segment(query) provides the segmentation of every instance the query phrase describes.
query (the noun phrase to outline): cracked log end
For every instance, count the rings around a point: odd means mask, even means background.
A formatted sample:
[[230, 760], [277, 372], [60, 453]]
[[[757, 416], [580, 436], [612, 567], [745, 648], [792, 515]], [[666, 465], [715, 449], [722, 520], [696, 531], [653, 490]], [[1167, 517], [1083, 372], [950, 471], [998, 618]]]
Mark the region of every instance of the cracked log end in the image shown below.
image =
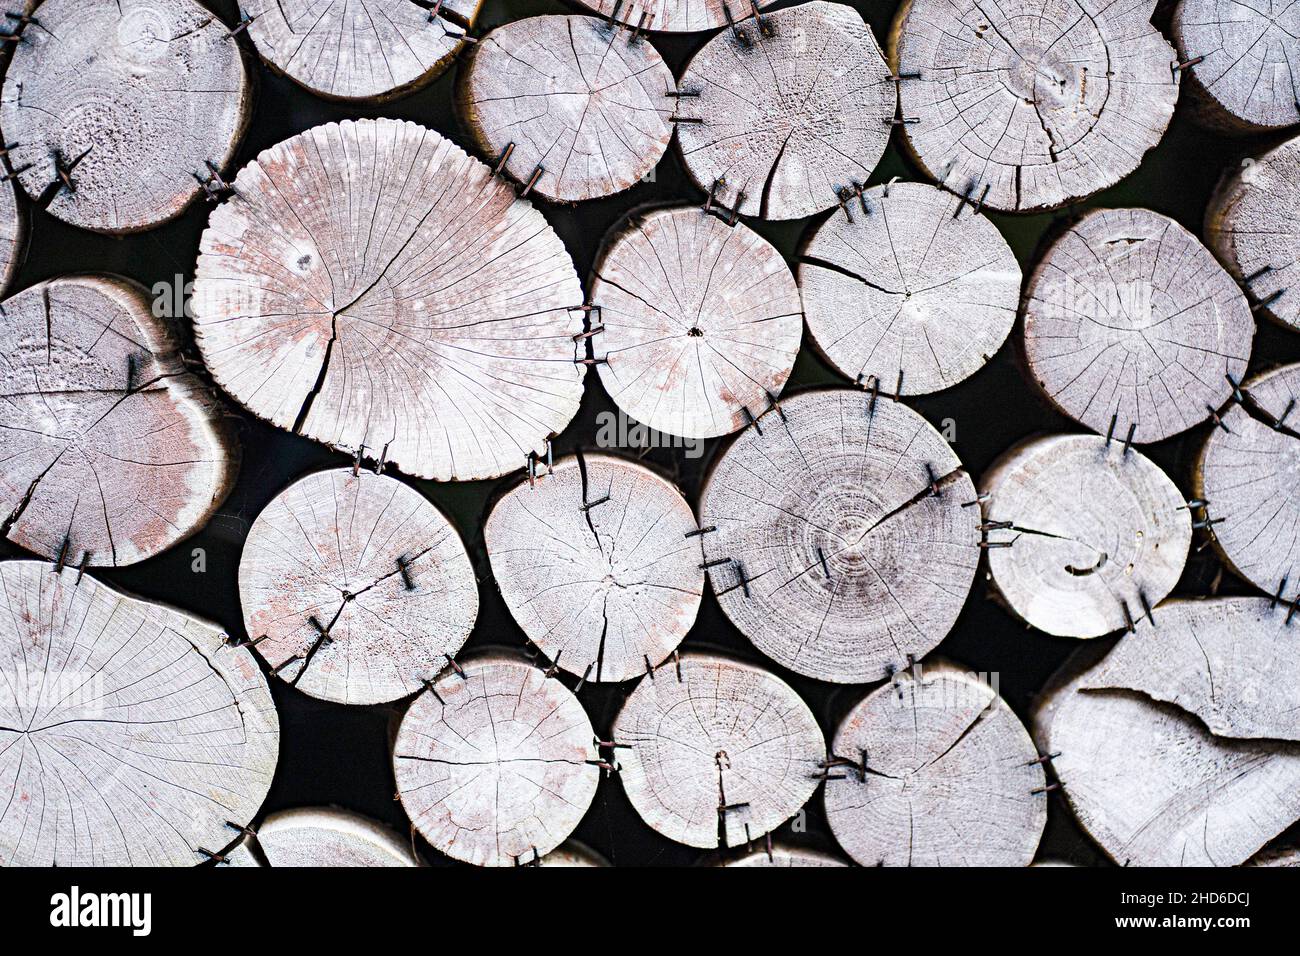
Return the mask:
[[15, 866], [190, 866], [204, 861], [200, 848], [218, 853], [238, 835], [231, 826], [250, 823], [269, 789], [278, 754], [279, 724], [267, 685], [251, 654], [233, 645], [216, 626], [169, 608], [128, 597], [70, 568], [57, 573], [52, 565], [30, 561], [0, 562], [0, 671], [8, 676], [0, 685], [0, 807], [0, 859]]
[[[701, 3], [694, 0], [577, 0], [580, 4], [621, 25], [645, 31], [662, 32], [698, 32], [728, 26], [726, 7], [730, 4], [730, 13], [737, 22], [751, 15], [755, 0], [705, 0]], [[754, 34], [754, 27], [747, 23], [739, 28], [751, 38]], [[775, 0], [756, 0], [756, 7], [762, 8]]]
[[802, 333], [802, 314], [797, 285], [784, 259], [770, 243], [742, 224], [730, 226], [695, 207], [675, 207], [636, 215], [610, 235], [596, 262], [590, 294], [605, 330], [593, 340], [602, 384], [619, 407], [635, 420], [665, 434], [694, 438], [714, 437], [736, 431], [769, 406], [792, 372]]
[[889, 40], [890, 64], [899, 81], [905, 144], [923, 169], [950, 190], [1002, 211], [1032, 211], [1054, 208], [1092, 195], [1135, 171], [1145, 153], [1159, 142], [1170, 120], [1178, 94], [1179, 73], [1173, 70], [1175, 51], [1150, 22], [1155, 0], [1102, 7], [1077, 0], [1025, 0], [1001, 5], [972, 0], [912, 0], [899, 8]]
[[676, 487], [646, 467], [604, 454], [557, 461], [553, 474], [540, 476], [534, 487], [525, 481], [501, 497], [483, 528], [485, 543], [502, 598], [529, 639], [561, 669], [593, 681], [624, 681], [645, 673], [648, 666], [657, 666], [678, 646], [697, 617], [704, 581], [698, 542], [686, 535], [698, 529], [690, 507]]
[[839, 190], [850, 190], [867, 181], [887, 146], [897, 103], [896, 89], [875, 38], [858, 13], [848, 6], [817, 1], [761, 16], [765, 36], [747, 21], [749, 41], [740, 43], [730, 30], [715, 35], [690, 61], [677, 88], [697, 95], [678, 100], [677, 113], [692, 121], [678, 126], [677, 135], [686, 169], [698, 186], [724, 205], [745, 215], [776, 219], [807, 217], [837, 204]]
[[1013, 612], [1032, 626], [1051, 635], [1090, 638], [1124, 629], [1172, 591], [1184, 569], [1191, 538], [1191, 517], [1180, 491], [1158, 466], [1131, 447], [1125, 453], [1123, 443], [1089, 435], [1056, 435], [1030, 439], [1013, 447], [992, 463], [979, 485], [989, 496], [984, 506], [989, 571], [995, 588]]
[[1260, 375], [1242, 384], [1244, 403], [1233, 403], [1222, 416], [1224, 428], [1214, 428], [1202, 448], [1192, 477], [1196, 497], [1208, 502], [1205, 514], [1212, 522], [1212, 539], [1215, 547], [1236, 573], [1268, 593], [1287, 601], [1300, 599], [1300, 364], [1291, 364]]
[[613, 727], [614, 741], [629, 748], [619, 750], [620, 778], [627, 796], [644, 821], [664, 836], [687, 845], [705, 848], [742, 846], [783, 824], [808, 801], [817, 787], [826, 744], [809, 708], [787, 684], [766, 670], [718, 655], [692, 652], [680, 657], [680, 671], [671, 664], [642, 679], [619, 712]]
[[1246, 159], [1240, 167], [1230, 168], [1211, 200], [1206, 215], [1205, 231], [1208, 245], [1256, 303], [1255, 310], [1288, 328], [1300, 331], [1300, 225], [1300, 136], [1287, 141], [1255, 159]]
[[633, 186], [654, 169], [672, 137], [673, 127], [668, 120], [677, 102], [666, 95], [676, 87], [673, 74], [649, 42], [628, 43], [627, 34], [599, 19], [583, 16], [544, 16], [525, 19], [496, 28], [478, 43], [460, 76], [456, 102], [477, 145], [494, 165], [504, 154], [504, 171], [542, 196], [571, 203], [611, 195]]
[[463, 675], [450, 672], [413, 701], [402, 721], [393, 752], [398, 795], [412, 823], [432, 846], [455, 859], [479, 865], [511, 866], [532, 863], [560, 845], [579, 823], [595, 794], [599, 773], [593, 728], [577, 696], [514, 653], [492, 652], [462, 662]]
[[230, 161], [251, 115], [251, 86], [237, 41], [227, 35], [229, 28], [194, 0], [123, 0], [119, 3], [47, 0], [39, 7], [39, 22], [25, 25], [5, 78], [0, 105], [0, 125], [12, 147], [9, 158], [26, 192], [53, 215], [76, 226], [108, 233], [127, 233], [151, 228], [180, 214], [203, 190], [201, 184]]
[[430, 17], [430, 10], [414, 3], [378, 0], [243, 0], [242, 11], [252, 20], [247, 32], [269, 66], [312, 92], [330, 99], [360, 101], [383, 101], [408, 93], [432, 81], [446, 70], [465, 43], [462, 37], [477, 15], [481, 0], [442, 0], [437, 17]]
[[346, 468], [315, 473], [299, 481], [273, 499], [252, 524], [239, 566], [239, 591], [247, 634], [258, 641], [257, 649], [279, 677], [313, 697], [345, 704], [371, 704], [390, 701], [412, 694], [441, 671], [469, 637], [479, 606], [474, 571], [459, 534], [442, 513], [418, 492], [392, 478]]
[[836, 212], [814, 231], [802, 254], [797, 274], [812, 343], [833, 367], [857, 382], [875, 381], [882, 388], [906, 395], [924, 394], [948, 388], [978, 371], [1000, 348], [1010, 333], [1018, 309], [1022, 276], [1018, 262], [996, 226], [945, 191], [925, 185], [899, 182], [871, 189], [848, 202], [848, 216]]
[[0, 182], [0, 298], [4, 295], [22, 264], [25, 253], [28, 230], [27, 217], [18, 202], [16, 185], [11, 181]]
[[[1171, 602], [1155, 609], [1156, 626], [1142, 623], [1099, 663], [1100, 644], [1091, 644], [1068, 659], [1039, 700], [1033, 733], [1041, 751], [1057, 754], [1051, 763], [1070, 806], [1084, 831], [1118, 864], [1140, 866], [1225, 866], [1241, 864], [1300, 817], [1300, 745], [1292, 740], [1243, 738], [1213, 733], [1199, 714], [1215, 722], [1284, 715], [1293, 722], [1298, 707], [1295, 678], [1256, 672], [1243, 681], [1246, 671], [1269, 658], [1284, 676], [1295, 672], [1294, 629], [1285, 628], [1286, 608], [1261, 598]], [[1193, 712], [1148, 694], [1196, 707]], [[1176, 660], [1169, 656], [1174, 647], [1186, 657]]]
[[1197, 238], [1172, 219], [1142, 208], [1089, 211], [1051, 244], [1028, 280], [1024, 300], [1024, 349], [1031, 376], [1056, 408], [1092, 430], [1122, 440], [1149, 443], [1175, 435], [1205, 420], [1231, 397], [1231, 380], [1239, 383], [1246, 370], [1256, 326], [1242, 291]]
[[227, 854], [228, 865], [235, 867], [409, 867], [421, 865], [411, 850], [410, 841], [384, 825], [362, 815], [329, 807], [312, 807], [279, 811], [268, 816], [252, 835], [246, 835], [240, 845]]
[[948, 444], [921, 416], [899, 403], [854, 389], [808, 391], [786, 400], [737, 437], [715, 465], [704, 489], [700, 526], [718, 528], [701, 538], [712, 587], [725, 613], [761, 651], [792, 670], [822, 680], [851, 684], [878, 680], [934, 648], [951, 629], [973, 582], [979, 551], [978, 517], [973, 484]]
[[6, 405], [0, 420], [0, 508], [5, 516], [0, 532], [25, 549], [76, 566], [127, 565], [160, 553], [203, 526], [224, 499], [233, 480], [238, 452], [214, 395], [185, 369], [162, 321], [152, 315], [144, 290], [129, 281], [103, 277], [62, 278], [27, 289], [0, 305], [0, 393]]
[[321, 125], [270, 148], [237, 174], [234, 196], [215, 211], [202, 239], [193, 303], [196, 339], [215, 380], [256, 415], [339, 449], [393, 464], [410, 474], [441, 480], [468, 480], [498, 476], [518, 468], [570, 422], [580, 403], [584, 366], [576, 363], [575, 335], [583, 332], [581, 286], [563, 244], [534, 207], [442, 135], [413, 123], [384, 119]]
[[831, 754], [845, 763], [828, 776], [824, 796], [828, 821], [835, 839], [854, 860], [865, 866], [1027, 866], [1032, 860], [1047, 820], [1045, 774], [1030, 736], [1015, 714], [985, 681], [945, 663], [926, 665], [918, 676], [906, 670], [872, 692], [846, 716], [835, 736]]
[[1188, 63], [1194, 117], [1216, 130], [1239, 134], [1263, 132], [1300, 123], [1300, 97], [1294, 63], [1300, 60], [1300, 7], [1289, 0], [1264, 0], [1258, 3], [1245, 3], [1234, 0], [1181, 0], [1174, 12], [1171, 27], [1180, 62]]

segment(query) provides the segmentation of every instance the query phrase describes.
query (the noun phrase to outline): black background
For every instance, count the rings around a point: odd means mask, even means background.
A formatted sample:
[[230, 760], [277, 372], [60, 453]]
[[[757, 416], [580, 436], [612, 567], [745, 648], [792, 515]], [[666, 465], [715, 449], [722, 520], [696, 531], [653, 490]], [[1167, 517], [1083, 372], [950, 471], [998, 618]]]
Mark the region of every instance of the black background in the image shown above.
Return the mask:
[[[232, 494], [206, 529], [167, 553], [132, 567], [95, 573], [117, 587], [215, 619], [233, 635], [243, 634], [236, 579], [239, 556], [250, 523], [273, 496], [307, 472], [347, 464], [345, 456], [256, 420], [230, 402], [238, 417], [244, 464]], [[280, 762], [263, 812], [298, 806], [331, 804], [371, 815], [406, 833], [409, 825], [395, 798], [388, 739], [406, 705], [347, 707], [316, 701], [272, 677], [270, 681], [282, 724]], [[21, 199], [31, 215], [30, 252], [10, 291], [70, 272], [111, 272], [131, 277], [148, 286], [192, 279], [199, 239], [212, 206], [200, 201], [170, 225], [127, 238], [101, 236], [67, 226]], [[997, 454], [1028, 433], [1080, 430], [1049, 407], [1020, 371], [1014, 343], [1019, 330], [987, 367], [954, 389], [906, 401], [939, 428], [949, 419], [954, 449], [972, 474], [978, 476]], [[1186, 90], [1167, 135], [1132, 176], [1077, 208], [1146, 205], [1200, 234], [1206, 202], [1222, 171], [1277, 141], [1279, 137], [1229, 139], [1200, 129], [1189, 119]], [[1028, 630], [987, 596], [983, 567], [958, 623], [936, 652], [973, 670], [995, 674], [1002, 694], [1023, 718], [1045, 680], [1077, 643]], [[235, 169], [279, 141], [318, 124], [351, 117], [392, 116], [428, 125], [474, 152], [451, 108], [456, 69], [414, 94], [376, 107], [326, 102], [258, 65], [254, 121], [236, 159]], [[569, 249], [580, 276], [586, 277], [603, 234], [633, 206], [668, 200], [702, 204], [705, 197], [686, 177], [674, 145], [660, 163], [653, 180], [610, 198], [569, 206], [534, 200]], [[406, 478], [443, 509], [459, 527], [479, 571], [481, 611], [464, 653], [493, 643], [523, 646], [524, 638], [497, 593], [482, 546], [481, 528], [490, 495], [519, 474], [496, 481], [443, 484]], [[595, 801], [574, 836], [617, 864], [690, 864], [713, 857], [664, 839], [640, 822], [615, 778], [602, 780]], [[810, 680], [764, 660], [806, 699], [829, 739], [843, 713], [866, 693], [867, 687], [839, 687]], [[1085, 864], [1104, 861], [1078, 830], [1060, 796], [1053, 793], [1040, 857]], [[706, 594], [697, 622], [682, 646], [715, 645], [758, 661], [759, 656]], [[990, 213], [1028, 273], [1044, 233], [1068, 213], [1025, 216]], [[1210, 428], [1208, 424], [1144, 449], [1190, 497], [1190, 464]], [[594, 445], [597, 413], [614, 408], [593, 372], [577, 417], [555, 442], [556, 454]], [[486, 0], [474, 34], [480, 36], [496, 25], [536, 14], [589, 12], [554, 0]], [[1260, 321], [1250, 373], [1300, 358], [1300, 336]], [[598, 733], [607, 738], [613, 716], [634, 685], [586, 685], [579, 695]], [[656, 450], [648, 458], [675, 474], [688, 500], [697, 504], [701, 473], [720, 443], [712, 440], [701, 460]], [[1177, 594], [1210, 594], [1221, 566], [1199, 536]], [[792, 261], [797, 243], [820, 218], [787, 222], [746, 221]], [[651, 34], [651, 40], [676, 75], [711, 34]], [[786, 390], [826, 383], [847, 384], [804, 346]], [[896, 138], [869, 182], [924, 179], [901, 153]], [[854, 2], [883, 45], [895, 4]], [[832, 847], [818, 795], [808, 805], [806, 842]], [[234, 0], [208, 0], [207, 4], [231, 26], [239, 20]], [[1219, 593], [1251, 593], [1250, 586], [1224, 573]], [[422, 857], [434, 866], [452, 862], [418, 840]], [[194, 548], [206, 551], [206, 572], [191, 571]], [[0, 556], [19, 556], [19, 549], [0, 541]], [[248, 37], [240, 38], [254, 62]]]

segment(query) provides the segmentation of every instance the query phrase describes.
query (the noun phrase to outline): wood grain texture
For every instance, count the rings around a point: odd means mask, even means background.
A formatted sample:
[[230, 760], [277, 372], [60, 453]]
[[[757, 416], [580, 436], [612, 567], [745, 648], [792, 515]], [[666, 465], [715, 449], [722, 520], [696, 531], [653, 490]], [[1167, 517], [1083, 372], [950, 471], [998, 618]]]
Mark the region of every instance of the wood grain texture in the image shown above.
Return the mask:
[[[773, 0], [577, 0], [580, 4], [615, 22], [645, 31], [680, 32], [700, 32], [726, 26], [728, 9], [735, 21], [740, 21], [751, 15], [754, 10], [767, 6]], [[754, 29], [752, 24], [746, 24], [739, 29], [753, 37]]]
[[251, 836], [246, 836], [242, 843], [227, 854], [227, 865], [239, 868], [268, 866], [275, 867], [412, 867], [420, 865], [412, 853], [410, 842], [386, 826], [362, 815], [329, 807], [310, 807], [279, 811], [268, 816]]
[[445, 481], [496, 477], [519, 467], [572, 419], [580, 401], [584, 367], [576, 364], [574, 336], [582, 331], [581, 288], [564, 246], [535, 208], [440, 134], [412, 123], [383, 119], [322, 125], [279, 144], [239, 171], [235, 196], [216, 209], [202, 240], [193, 303], [196, 338], [214, 378], [254, 414], [331, 446], [394, 464], [411, 474]]
[[677, 488], [650, 469], [613, 456], [587, 455], [557, 460], [553, 473], [517, 485], [496, 503], [484, 526], [484, 538], [496, 583], [508, 608], [530, 641], [563, 670], [592, 681], [623, 681], [645, 673], [670, 655], [696, 620], [704, 584], [697, 542], [686, 536], [698, 529], [691, 509]]
[[791, 373], [801, 340], [802, 314], [797, 285], [783, 257], [770, 243], [742, 224], [731, 226], [695, 207], [676, 207], [639, 214], [613, 231], [598, 256], [590, 286], [590, 301], [599, 307], [604, 331], [592, 341], [602, 383], [611, 398], [633, 419], [666, 434], [694, 438], [714, 437], [738, 430], [769, 406]]
[[1250, 379], [1242, 387], [1244, 403], [1233, 403], [1222, 416], [1224, 428], [1215, 428], [1203, 446], [1193, 471], [1194, 495], [1208, 502], [1206, 513], [1212, 522], [1214, 546], [1235, 572], [1264, 591], [1287, 600], [1300, 600], [1300, 379], [1300, 365], [1286, 365]]
[[242, 10], [252, 21], [247, 30], [262, 57], [276, 70], [316, 94], [330, 99], [372, 101], [390, 99], [426, 85], [444, 72], [464, 45], [463, 34], [474, 22], [481, 0], [442, 0], [436, 17], [422, 5], [402, 0], [242, 0]]
[[1117, 436], [1143, 444], [1169, 437], [1206, 420], [1233, 391], [1228, 376], [1239, 382], [1245, 373], [1256, 326], [1243, 293], [1198, 239], [1171, 218], [1143, 209], [1091, 210], [1051, 243], [1029, 278], [1024, 297], [1024, 350], [1032, 377], [1056, 407], [1095, 432]]
[[1209, 203], [1206, 214], [1205, 232], [1207, 242], [1226, 269], [1241, 283], [1255, 304], [1256, 311], [1290, 329], [1300, 331], [1300, 136], [1289, 140], [1255, 158], [1244, 159], [1239, 167], [1229, 168]]
[[608, 867], [613, 865], [603, 857], [585, 845], [575, 840], [568, 840], [549, 853], [539, 861], [538, 865], [545, 867], [585, 868], [592, 867]]
[[47, 204], [49, 213], [76, 226], [109, 233], [129, 233], [149, 228], [178, 216], [213, 175], [208, 163], [222, 170], [232, 158], [251, 114], [251, 87], [239, 47], [222, 22], [194, 0], [46, 0], [39, 7], [38, 23], [28, 24], [10, 62], [0, 99], [0, 123], [12, 148], [8, 157], [29, 197]]
[[926, 665], [918, 676], [907, 670], [867, 695], [844, 719], [835, 736], [831, 753], [844, 764], [828, 775], [825, 790], [826, 810], [832, 833], [843, 849], [863, 866], [1026, 866], [1032, 861], [1047, 819], [1044, 772], [1029, 734], [1014, 713], [986, 682], [953, 666], [941, 663]]
[[842, 374], [860, 383], [874, 379], [880, 387], [905, 395], [925, 394], [947, 388], [975, 373], [1000, 349], [1010, 332], [1018, 310], [1022, 275], [1014, 253], [990, 220], [962, 206], [960, 198], [923, 184], [898, 182], [871, 188], [849, 203], [849, 217], [836, 213], [813, 230], [799, 260], [798, 281], [812, 343], [827, 361]]
[[671, 665], [643, 678], [621, 709], [613, 725], [614, 741], [628, 748], [619, 750], [620, 779], [629, 800], [645, 822], [664, 836], [690, 846], [709, 848], [741, 846], [767, 833], [793, 816], [815, 792], [825, 751], [823, 735], [807, 706], [785, 682], [760, 668], [711, 653], [691, 652], [680, 657], [680, 670]]
[[611, 195], [631, 187], [653, 170], [672, 138], [673, 125], [668, 121], [677, 101], [667, 95], [677, 87], [671, 71], [649, 41], [630, 42], [627, 33], [604, 20], [583, 16], [537, 16], [499, 26], [477, 43], [459, 79], [456, 104], [479, 149], [495, 164], [504, 154], [504, 171], [534, 192], [556, 200], [573, 202]]
[[59, 278], [28, 289], [0, 304], [0, 461], [0, 510], [5, 515], [0, 533], [29, 551], [75, 565], [123, 566], [157, 555], [202, 527], [224, 500], [233, 481], [239, 452], [213, 392], [185, 370], [176, 346], [161, 320], [153, 316], [144, 289], [126, 280], [104, 277]]
[[204, 861], [204, 850], [218, 852], [238, 834], [232, 827], [250, 823], [269, 789], [278, 754], [279, 724], [267, 685], [253, 658], [214, 625], [169, 608], [128, 597], [71, 568], [56, 573], [52, 565], [28, 560], [0, 563], [0, 719], [0, 863], [17, 866], [188, 866]]
[[1034, 627], [1052, 635], [1093, 638], [1125, 628], [1173, 590], [1185, 566], [1191, 539], [1191, 516], [1180, 491], [1158, 466], [1134, 449], [1092, 435], [1052, 435], [1029, 439], [1014, 446], [992, 463], [979, 484], [988, 497], [984, 505], [989, 573], [994, 587], [1013, 612]]
[[1119, 181], [1137, 168], [1145, 153], [1159, 142], [1172, 116], [1179, 89], [1179, 73], [1173, 70], [1176, 52], [1150, 22], [1155, 0], [1038, 0], [993, 4], [980, 0], [910, 0], [900, 6], [889, 40], [890, 67], [900, 77], [900, 101], [905, 143], [923, 169], [949, 189], [982, 204], [1004, 211], [1032, 211], [1057, 207], [1084, 198]]
[[4, 296], [25, 258], [28, 224], [24, 209], [19, 205], [16, 186], [12, 180], [0, 181], [0, 296]]
[[493, 652], [462, 662], [464, 675], [452, 673], [435, 682], [429, 691], [415, 698], [404, 717], [394, 746], [394, 765], [399, 798], [412, 822], [431, 845], [453, 858], [478, 865], [512, 866], [533, 862], [564, 842], [587, 811], [595, 792], [599, 773], [594, 731], [581, 703], [566, 687], [513, 653]]
[[1290, 0], [1181, 0], [1174, 11], [1170, 29], [1181, 61], [1186, 63], [1196, 101], [1215, 128], [1252, 133], [1300, 123], [1300, 32], [1300, 7]]
[[962, 506], [975, 500], [974, 486], [950, 447], [922, 417], [901, 404], [858, 391], [837, 389], [806, 392], [788, 399], [739, 436], [715, 464], [703, 491], [700, 523], [718, 530], [700, 536], [712, 586], [725, 613], [760, 650], [791, 670], [822, 680], [851, 684], [878, 680], [935, 647], [952, 627], [970, 589], [979, 555], [978, 508]]
[[691, 58], [676, 88], [694, 95], [678, 100], [677, 113], [689, 121], [678, 126], [677, 135], [686, 169], [698, 186], [721, 203], [746, 215], [774, 219], [799, 219], [835, 206], [839, 192], [866, 182], [885, 151], [897, 105], [897, 93], [879, 45], [857, 11], [845, 5], [817, 0], [761, 16], [762, 30], [753, 27], [742, 42], [731, 30], [718, 33]]
[[478, 594], [474, 570], [459, 534], [443, 514], [417, 491], [392, 478], [347, 468], [313, 473], [282, 492], [259, 514], [248, 533], [239, 567], [239, 592], [247, 634], [258, 642], [257, 649], [279, 677], [313, 697], [346, 704], [375, 704], [409, 696], [440, 672], [468, 639], [478, 612]]
[[844, 867], [849, 865], [838, 857], [828, 853], [780, 844], [775, 844], [769, 849], [757, 849], [726, 863], [728, 867], [760, 868], [827, 867]]

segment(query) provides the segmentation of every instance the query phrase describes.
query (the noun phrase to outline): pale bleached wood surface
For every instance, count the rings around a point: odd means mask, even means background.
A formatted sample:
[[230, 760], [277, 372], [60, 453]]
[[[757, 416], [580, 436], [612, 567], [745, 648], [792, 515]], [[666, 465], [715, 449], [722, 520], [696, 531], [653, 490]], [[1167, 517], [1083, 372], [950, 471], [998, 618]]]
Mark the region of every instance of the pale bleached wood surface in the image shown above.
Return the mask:
[[777, 843], [769, 849], [765, 848], [756, 849], [740, 857], [724, 864], [729, 867], [785, 868], [804, 867], [844, 867], [850, 865], [838, 857], [827, 853]]
[[409, 867], [421, 865], [412, 853], [409, 841], [388, 827], [362, 815], [329, 807], [310, 807], [279, 811], [270, 815], [238, 846], [226, 855], [226, 865], [241, 868], [266, 866], [277, 867]]
[[28, 228], [23, 209], [18, 204], [17, 187], [13, 181], [0, 182], [0, 296], [4, 295], [21, 265], [24, 258]]
[[[727, 8], [736, 22], [751, 15], [755, 6], [762, 9], [773, 0], [654, 0], [578, 0], [581, 5], [591, 9], [606, 18], [640, 31], [695, 32], [710, 30], [728, 25]], [[752, 23], [745, 23], [741, 29], [752, 38], [755, 29]]]

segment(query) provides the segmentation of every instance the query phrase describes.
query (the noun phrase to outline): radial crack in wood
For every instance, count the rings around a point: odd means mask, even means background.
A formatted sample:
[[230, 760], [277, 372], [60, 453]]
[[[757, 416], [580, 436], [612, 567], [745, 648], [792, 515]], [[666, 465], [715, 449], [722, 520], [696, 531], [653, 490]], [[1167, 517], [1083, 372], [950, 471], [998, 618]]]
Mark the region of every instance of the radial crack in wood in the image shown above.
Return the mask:
[[272, 814], [234, 849], [226, 854], [226, 864], [235, 867], [411, 867], [421, 865], [412, 852], [410, 842], [386, 826], [359, 814], [328, 807], [313, 807], [280, 811]]
[[276, 675], [309, 695], [343, 704], [372, 704], [395, 700], [416, 692], [443, 669], [468, 638], [479, 608], [475, 572], [457, 531], [435, 506], [413, 489], [392, 478], [346, 468], [315, 473], [295, 483], [270, 502], [251, 527], [239, 565], [239, 590], [246, 631]]
[[652, 171], [668, 146], [674, 128], [669, 121], [675, 102], [668, 93], [676, 88], [673, 75], [653, 46], [645, 41], [632, 43], [612, 24], [587, 16], [541, 16], [499, 26], [478, 43], [460, 76], [456, 102], [479, 149], [502, 164], [503, 170], [532, 191], [556, 200], [573, 202], [611, 195], [635, 185]]
[[922, 417], [901, 404], [853, 389], [810, 391], [786, 400], [741, 434], [716, 463], [702, 493], [701, 526], [718, 529], [700, 537], [711, 583], [725, 614], [764, 653], [798, 673], [837, 683], [861, 683], [880, 679], [935, 647], [952, 627], [971, 587], [978, 560], [980, 538], [974, 486], [950, 447]]
[[44, 0], [35, 21], [24, 26], [5, 79], [0, 104], [0, 122], [10, 147], [9, 158], [25, 191], [56, 217], [77, 226], [111, 234], [145, 230], [175, 217], [213, 181], [232, 158], [251, 114], [251, 87], [239, 46], [226, 25], [193, 0]]
[[594, 11], [610, 21], [633, 29], [633, 31], [696, 32], [711, 30], [735, 23], [735, 30], [754, 40], [758, 35], [754, 24], [740, 22], [775, 0], [662, 0], [577, 0], [581, 5]]
[[1, 534], [28, 550], [73, 566], [127, 565], [155, 556], [202, 527], [224, 500], [233, 481], [238, 453], [221, 407], [210, 390], [186, 370], [164, 323], [153, 315], [143, 289], [128, 281], [103, 277], [60, 278], [25, 290], [0, 305], [0, 392], [5, 404], [0, 416], [0, 486]]
[[1256, 326], [1243, 293], [1198, 239], [1171, 218], [1140, 208], [1089, 211], [1051, 244], [1029, 278], [1024, 297], [1024, 349], [1031, 375], [1056, 408], [1096, 432], [1140, 443], [1156, 442], [1188, 429], [1216, 413], [1245, 373]]
[[4, 296], [25, 258], [28, 231], [27, 215], [18, 202], [17, 188], [12, 180], [0, 181], [0, 296]]
[[678, 141], [688, 173], [714, 200], [745, 215], [776, 219], [807, 217], [837, 204], [841, 190], [852, 192], [868, 179], [886, 149], [897, 106], [897, 92], [875, 37], [852, 7], [817, 0], [762, 16], [763, 32], [742, 42], [731, 30], [716, 34], [689, 62], [677, 88], [691, 95], [678, 100]]
[[815, 792], [826, 747], [822, 733], [808, 707], [788, 685], [766, 670], [714, 654], [693, 652], [681, 656], [679, 667], [668, 666], [642, 679], [617, 716], [613, 728], [614, 740], [626, 748], [619, 750], [620, 778], [629, 800], [645, 822], [664, 836], [690, 846], [709, 848], [742, 846], [766, 834], [796, 814]]
[[453, 858], [478, 865], [512, 866], [533, 863], [563, 843], [586, 813], [597, 787], [599, 758], [592, 726], [580, 702], [567, 688], [515, 654], [492, 652], [461, 663], [461, 672], [446, 675], [413, 701], [401, 723], [393, 753], [398, 794], [413, 824], [432, 846]]
[[995, 354], [1009, 335], [1018, 310], [1022, 275], [1014, 253], [988, 218], [962, 208], [962, 200], [934, 187], [911, 183], [892, 183], [867, 190], [848, 204], [848, 216], [835, 214], [814, 230], [802, 253], [797, 276], [813, 345], [833, 367], [856, 382], [873, 384], [907, 396], [944, 390], [975, 373]]
[[0, 809], [0, 861], [14, 866], [188, 866], [222, 850], [256, 814], [270, 786], [278, 754], [279, 725], [269, 690], [251, 654], [233, 644], [218, 627], [173, 609], [126, 596], [73, 569], [29, 561], [0, 562], [0, 591], [6, 606], [0, 617]]
[[574, 416], [581, 398], [584, 365], [578, 364], [574, 336], [583, 332], [582, 291], [568, 254], [540, 213], [482, 165], [439, 134], [413, 123], [382, 119], [322, 125], [279, 144], [239, 171], [235, 196], [216, 210], [202, 239], [193, 303], [197, 340], [216, 381], [258, 416], [337, 448], [396, 465], [411, 474], [445, 481], [497, 477], [521, 466]]
[[1174, 50], [1150, 21], [1156, 0], [1133, 0], [1122, 5], [1091, 0], [1027, 0], [998, 4], [980, 0], [911, 0], [900, 7], [889, 40], [890, 66], [900, 82], [901, 114], [906, 145], [922, 168], [946, 187], [975, 203], [1007, 211], [1033, 211], [1057, 207], [1089, 196], [1119, 181], [1137, 168], [1145, 153], [1159, 142], [1173, 114], [1179, 86]]

